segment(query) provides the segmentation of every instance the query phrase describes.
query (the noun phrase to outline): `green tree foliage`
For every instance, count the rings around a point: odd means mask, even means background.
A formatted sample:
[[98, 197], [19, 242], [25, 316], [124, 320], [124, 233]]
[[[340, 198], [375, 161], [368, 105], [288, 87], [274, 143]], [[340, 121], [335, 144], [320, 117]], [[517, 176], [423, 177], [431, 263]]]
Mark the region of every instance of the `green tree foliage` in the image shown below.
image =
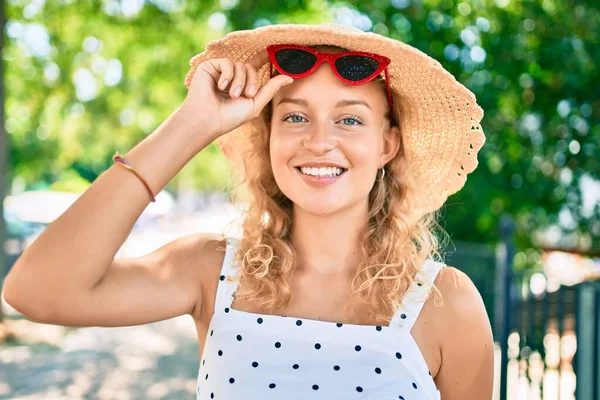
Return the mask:
[[[533, 230], [558, 223], [561, 208], [568, 209], [574, 221], [563, 224], [566, 239], [569, 232], [579, 232], [579, 242], [562, 244], [600, 249], [600, 208], [584, 208], [580, 187], [586, 176], [600, 180], [600, 102], [598, 98], [600, 13], [596, 2], [567, 0], [491, 1], [410, 0], [336, 1], [248, 1], [222, 0], [218, 2], [172, 0], [120, 1], [50, 1], [43, 3], [16, 0], [9, 3], [6, 60], [7, 128], [11, 145], [11, 176], [29, 186], [42, 179], [50, 183], [75, 176], [75, 184], [54, 184], [64, 188], [82, 188], [78, 176], [91, 182], [111, 164], [111, 157], [117, 150], [125, 152], [145, 137], [179, 105], [187, 93], [183, 81], [192, 56], [202, 51], [207, 42], [230, 31], [274, 23], [315, 23], [335, 21], [350, 24], [409, 43], [440, 61], [448, 70], [475, 93], [485, 113], [482, 124], [488, 140], [479, 156], [480, 167], [470, 176], [464, 189], [450, 197], [444, 209], [446, 228], [455, 239], [493, 243], [498, 237], [498, 221], [503, 212], [516, 216], [521, 248], [531, 245]], [[181, 185], [201, 189], [224, 188], [232, 171], [214, 144], [198, 155], [170, 184], [171, 188]]]

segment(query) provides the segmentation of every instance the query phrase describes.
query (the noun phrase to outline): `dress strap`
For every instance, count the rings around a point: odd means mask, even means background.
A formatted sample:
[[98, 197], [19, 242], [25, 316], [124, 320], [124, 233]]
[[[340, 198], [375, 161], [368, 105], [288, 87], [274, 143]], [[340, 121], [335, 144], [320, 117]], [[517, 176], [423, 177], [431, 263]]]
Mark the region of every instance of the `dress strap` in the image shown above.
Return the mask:
[[396, 311], [389, 325], [410, 332], [418, 317], [431, 291], [432, 286], [438, 274], [446, 264], [431, 259], [427, 259], [416, 275], [417, 281], [414, 282], [404, 297], [401, 304]]
[[220, 274], [215, 302], [215, 310], [223, 309], [227, 307], [230, 307], [233, 301], [233, 296], [238, 286], [238, 280], [237, 278], [238, 272], [237, 268], [238, 264], [235, 259], [235, 254], [237, 251], [239, 244], [239, 239], [231, 237], [226, 237], [226, 246], [224, 259]]

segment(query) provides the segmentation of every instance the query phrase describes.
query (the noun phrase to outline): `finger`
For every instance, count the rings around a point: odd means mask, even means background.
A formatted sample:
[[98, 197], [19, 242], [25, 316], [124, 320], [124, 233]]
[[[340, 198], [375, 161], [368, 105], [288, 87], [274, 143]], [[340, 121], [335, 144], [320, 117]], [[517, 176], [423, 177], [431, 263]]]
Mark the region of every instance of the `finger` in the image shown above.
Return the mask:
[[240, 62], [234, 62], [234, 75], [232, 83], [229, 91], [230, 97], [234, 98], [239, 97], [244, 87], [246, 80], [246, 69], [244, 64]]
[[255, 94], [257, 89], [259, 85], [259, 80], [257, 72], [252, 65], [246, 63], [246, 96], [251, 97]]
[[265, 64], [269, 61], [269, 57], [267, 52], [266, 49], [260, 51], [247, 61], [247, 64], [251, 65], [255, 70], [258, 70]]
[[286, 85], [293, 83], [294, 79], [286, 75], [279, 75], [272, 78], [263, 86], [259, 89], [255, 97], [255, 112], [259, 113], [281, 88]]
[[224, 58], [220, 59], [216, 59], [215, 68], [221, 73], [218, 80], [218, 86], [220, 90], [225, 90], [227, 86], [232, 79], [233, 78], [234, 70], [233, 62], [230, 59]]

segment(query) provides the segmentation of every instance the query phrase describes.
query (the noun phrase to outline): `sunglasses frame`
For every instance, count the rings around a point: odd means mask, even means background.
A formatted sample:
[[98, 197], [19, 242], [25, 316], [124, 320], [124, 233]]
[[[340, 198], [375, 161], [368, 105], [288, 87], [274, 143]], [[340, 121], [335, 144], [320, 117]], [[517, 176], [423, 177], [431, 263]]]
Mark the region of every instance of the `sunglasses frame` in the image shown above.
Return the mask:
[[[389, 82], [387, 66], [392, 62], [389, 58], [374, 53], [355, 51], [348, 51], [337, 53], [326, 53], [307, 46], [292, 44], [277, 44], [267, 46], [267, 51], [270, 61], [270, 77], [273, 78], [273, 66], [282, 74], [295, 78], [301, 78], [309, 75], [315, 71], [323, 62], [328, 62], [334, 75], [343, 82], [350, 85], [359, 85], [364, 84], [374, 79], [383, 71], [384, 71], [389, 103], [391, 109], [393, 102]], [[339, 72], [335, 63], [337, 59], [348, 55], [355, 56], [361, 56], [373, 59], [378, 62], [378, 66], [374, 73], [366, 78], [359, 81], [354, 81], [344, 78]], [[277, 51], [288, 49], [302, 50], [313, 54], [317, 59], [314, 65], [304, 73], [296, 74], [286, 72], [279, 64], [276, 58]]]

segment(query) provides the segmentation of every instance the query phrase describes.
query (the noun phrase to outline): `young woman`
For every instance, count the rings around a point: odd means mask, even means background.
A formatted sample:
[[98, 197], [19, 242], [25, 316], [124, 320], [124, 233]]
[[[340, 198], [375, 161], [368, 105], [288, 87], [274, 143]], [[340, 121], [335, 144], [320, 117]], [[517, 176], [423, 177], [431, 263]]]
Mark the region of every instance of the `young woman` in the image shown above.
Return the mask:
[[[492, 398], [494, 352], [490, 325], [481, 297], [468, 276], [440, 261], [440, 242], [435, 234], [436, 213], [449, 195], [459, 190], [477, 165], [476, 155], [485, 140], [479, 124], [483, 114], [472, 93], [459, 83], [436, 61], [406, 44], [343, 25], [278, 25], [232, 33], [208, 44], [206, 50], [189, 61], [192, 67], [185, 81], [189, 89], [186, 100], [157, 130], [122, 157], [115, 155], [115, 163], [25, 251], [6, 279], [5, 299], [32, 320], [71, 326], [121, 326], [142, 324], [190, 313], [196, 324], [201, 355], [197, 399], [406, 399], [480, 400]], [[240, 239], [200, 233], [180, 238], [141, 258], [113, 259], [149, 200], [193, 157], [215, 139], [237, 169], [249, 205]]]

